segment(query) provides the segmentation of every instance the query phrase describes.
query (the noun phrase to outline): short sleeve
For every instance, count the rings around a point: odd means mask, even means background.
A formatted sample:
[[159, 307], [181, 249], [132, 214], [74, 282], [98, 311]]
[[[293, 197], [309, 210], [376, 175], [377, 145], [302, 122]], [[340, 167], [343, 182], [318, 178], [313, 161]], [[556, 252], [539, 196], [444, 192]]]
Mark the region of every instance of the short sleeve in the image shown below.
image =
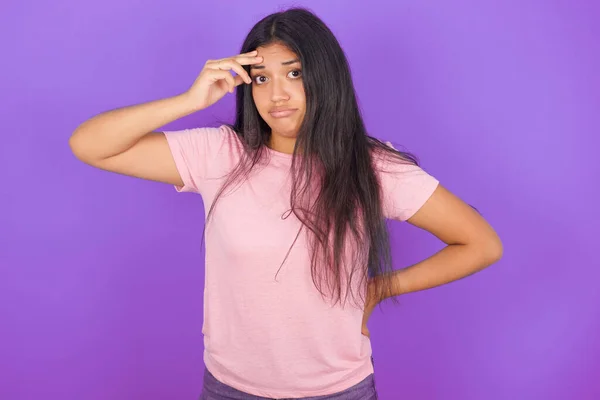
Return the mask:
[[223, 126], [218, 128], [205, 127], [163, 132], [166, 138], [177, 169], [182, 179], [184, 186], [174, 186], [178, 192], [189, 192], [200, 193], [207, 178], [216, 172], [223, 170], [225, 165], [229, 164], [233, 155], [230, 147], [235, 138], [235, 134], [229, 127]]
[[408, 161], [399, 161], [395, 160], [381, 161], [377, 172], [379, 175], [381, 187], [384, 213], [386, 218], [402, 221], [406, 221], [416, 213], [426, 202], [431, 196], [439, 184], [438, 180], [422, 168]]

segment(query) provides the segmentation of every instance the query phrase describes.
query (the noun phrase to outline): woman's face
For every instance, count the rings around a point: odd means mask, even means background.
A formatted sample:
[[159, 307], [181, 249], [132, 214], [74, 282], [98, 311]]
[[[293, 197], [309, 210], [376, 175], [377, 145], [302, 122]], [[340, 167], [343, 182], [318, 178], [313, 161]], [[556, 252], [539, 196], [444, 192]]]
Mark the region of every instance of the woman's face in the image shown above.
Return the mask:
[[264, 59], [262, 63], [251, 66], [250, 75], [252, 79], [252, 93], [254, 101], [260, 115], [270, 127], [273, 135], [281, 136], [283, 138], [295, 138], [305, 115], [306, 103], [300, 61], [297, 55], [281, 44], [271, 44], [264, 47], [257, 47], [258, 55]]

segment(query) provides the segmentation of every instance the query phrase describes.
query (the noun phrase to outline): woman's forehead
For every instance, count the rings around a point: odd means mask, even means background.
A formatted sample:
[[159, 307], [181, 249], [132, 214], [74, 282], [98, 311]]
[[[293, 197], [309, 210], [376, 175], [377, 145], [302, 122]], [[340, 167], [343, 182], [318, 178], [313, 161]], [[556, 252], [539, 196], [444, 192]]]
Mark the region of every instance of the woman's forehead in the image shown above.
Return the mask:
[[257, 48], [258, 52], [258, 56], [262, 57], [266, 60], [267, 58], [272, 59], [278, 60], [282, 58], [295, 58], [298, 56], [293, 52], [288, 47], [278, 43], [274, 43], [263, 47], [262, 46]]

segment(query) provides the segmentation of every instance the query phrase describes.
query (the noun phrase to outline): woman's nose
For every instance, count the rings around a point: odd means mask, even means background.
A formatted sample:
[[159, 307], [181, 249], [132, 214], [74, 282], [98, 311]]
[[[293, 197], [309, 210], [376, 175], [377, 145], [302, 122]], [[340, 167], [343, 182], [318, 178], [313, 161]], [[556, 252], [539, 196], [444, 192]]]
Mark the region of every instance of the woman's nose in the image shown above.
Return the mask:
[[282, 101], [289, 100], [289, 94], [286, 89], [284, 83], [277, 80], [273, 80], [272, 83], [271, 88], [272, 92], [271, 94], [271, 98], [273, 102], [278, 102]]

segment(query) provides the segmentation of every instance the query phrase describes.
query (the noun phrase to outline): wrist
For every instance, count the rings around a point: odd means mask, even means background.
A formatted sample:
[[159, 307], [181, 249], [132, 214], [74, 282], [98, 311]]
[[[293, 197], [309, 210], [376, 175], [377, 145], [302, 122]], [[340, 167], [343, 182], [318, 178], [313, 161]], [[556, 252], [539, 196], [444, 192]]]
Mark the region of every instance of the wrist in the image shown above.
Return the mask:
[[187, 91], [173, 97], [179, 102], [183, 109], [186, 114], [191, 114], [195, 112], [199, 111], [203, 109], [203, 107], [199, 106], [197, 102], [192, 97], [188, 91]]

